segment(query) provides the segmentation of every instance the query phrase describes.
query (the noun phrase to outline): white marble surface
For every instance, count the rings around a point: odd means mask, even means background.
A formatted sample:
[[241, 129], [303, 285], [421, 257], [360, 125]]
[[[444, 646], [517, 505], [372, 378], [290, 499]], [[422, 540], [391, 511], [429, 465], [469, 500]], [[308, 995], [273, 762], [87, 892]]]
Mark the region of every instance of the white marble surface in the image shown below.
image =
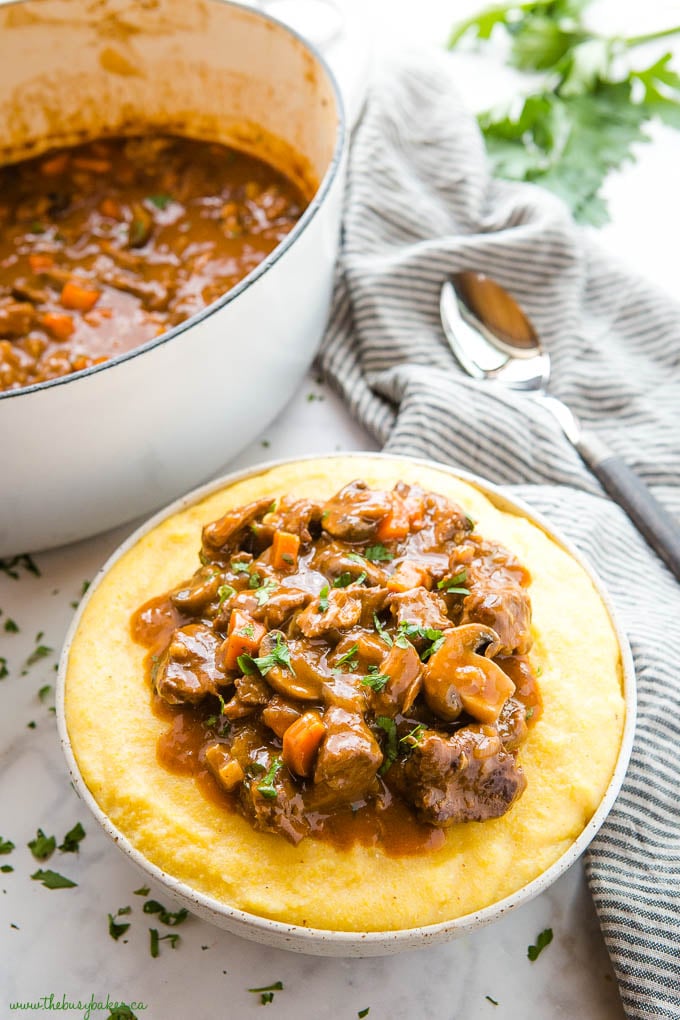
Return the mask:
[[[146, 1005], [138, 1017], [203, 1020], [255, 1016], [264, 1008], [283, 1020], [352, 1018], [370, 1006], [369, 1020], [472, 1017], [532, 1020], [579, 1016], [593, 1020], [621, 1020], [623, 1013], [580, 863], [543, 895], [495, 925], [448, 945], [377, 960], [333, 960], [302, 957], [249, 944], [192, 917], [177, 929], [182, 941], [174, 951], [164, 942], [158, 959], [150, 958], [148, 927], [164, 927], [142, 912], [142, 898], [132, 894], [142, 883], [139, 875], [96, 826], [69, 785], [56, 734], [51, 691], [41, 703], [37, 690], [54, 682], [54, 664], [81, 587], [130, 529], [131, 525], [79, 545], [36, 556], [42, 577], [23, 574], [18, 581], [0, 574], [0, 655], [6, 657], [10, 675], [0, 682], [0, 835], [17, 845], [0, 863], [15, 869], [0, 875], [0, 1017], [45, 1015], [48, 1011], [10, 1011], [11, 1001], [34, 1002], [53, 993], [55, 1000], [138, 1000]], [[680, 136], [658, 128], [638, 163], [608, 183], [615, 221], [601, 233], [603, 244], [671, 291], [676, 287], [680, 206], [675, 185], [680, 154]], [[372, 448], [374, 444], [350, 418], [340, 403], [310, 376], [275, 423], [229, 467], [246, 466], [271, 457], [346, 449]], [[425, 0], [410, 6], [375, 0], [364, 11], [373, 28], [378, 58], [407, 42], [442, 43], [452, 18], [478, 5]], [[78, 855], [57, 853], [45, 864], [77, 881], [78, 888], [50, 891], [29, 878], [38, 866], [25, 845], [39, 827], [61, 839], [78, 819], [88, 832]], [[460, 86], [472, 107], [480, 108], [507, 89], [508, 74], [490, 61], [461, 56], [456, 62]], [[612, 0], [600, 5], [599, 16], [632, 32], [671, 21], [677, 0], [655, 0], [643, 6]], [[335, 56], [357, 104], [364, 67], [339, 50]], [[107, 914], [127, 905], [133, 907], [130, 930], [116, 943], [108, 935]], [[549, 925], [555, 939], [534, 964], [527, 959], [526, 947]], [[281, 980], [285, 986], [265, 1008], [248, 989]], [[54, 650], [30, 667], [24, 665], [38, 642]], [[20, 633], [4, 632], [7, 616], [17, 621]], [[87, 1015], [82, 1010], [60, 1011], [69, 1018]], [[109, 1017], [107, 1008], [91, 1016]], [[161, 889], [150, 892], [163, 902]]]

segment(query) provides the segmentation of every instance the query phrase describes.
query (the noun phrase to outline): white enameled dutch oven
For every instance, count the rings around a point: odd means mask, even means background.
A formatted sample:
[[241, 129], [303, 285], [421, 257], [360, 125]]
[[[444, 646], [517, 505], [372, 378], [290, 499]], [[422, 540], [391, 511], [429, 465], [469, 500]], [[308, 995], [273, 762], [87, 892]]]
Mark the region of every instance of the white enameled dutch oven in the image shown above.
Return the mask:
[[424, 460], [378, 454], [344, 454], [340, 458], [361, 458], [363, 466], [370, 461], [402, 466], [409, 463], [417, 469], [433, 467], [475, 487], [499, 510], [528, 519], [578, 562], [591, 581], [609, 617], [618, 644], [625, 720], [613, 773], [598, 805], [578, 836], [546, 870], [511, 894], [473, 913], [432, 925], [383, 931], [339, 931], [285, 923], [234, 908], [207, 895], [159, 867], [137, 849], [101, 807], [82, 776], [69, 733], [67, 706], [70, 651], [87, 608], [100, 586], [130, 550], [167, 519], [201, 502], [209, 495], [244, 480], [266, 474], [273, 469], [320, 464], [327, 460], [332, 470], [334, 459], [313, 457], [268, 463], [218, 479], [183, 497], [152, 518], [127, 539], [101, 569], [77, 610], [62, 651], [57, 686], [57, 720], [63, 749], [74, 788], [111, 839], [144, 874], [158, 882], [175, 901], [216, 926], [259, 943], [310, 955], [356, 957], [386, 955], [452, 940], [493, 922], [542, 893], [579, 859], [611, 810], [624, 778], [632, 750], [635, 728], [636, 700], [634, 666], [627, 638], [616, 619], [610, 598], [595, 573], [571, 543], [553, 529], [549, 522], [521, 501], [479, 477]]
[[72, 542], [130, 520], [205, 479], [262, 430], [288, 400], [312, 360], [326, 321], [339, 234], [345, 145], [344, 115], [337, 85], [321, 57], [293, 31], [262, 13], [222, 0], [91, 0], [21, 0], [0, 5], [0, 163], [13, 162], [55, 147], [107, 134], [163, 130], [230, 144], [266, 159], [297, 181], [312, 201], [288, 237], [234, 289], [193, 317], [137, 349], [76, 374], [0, 395], [0, 556]]

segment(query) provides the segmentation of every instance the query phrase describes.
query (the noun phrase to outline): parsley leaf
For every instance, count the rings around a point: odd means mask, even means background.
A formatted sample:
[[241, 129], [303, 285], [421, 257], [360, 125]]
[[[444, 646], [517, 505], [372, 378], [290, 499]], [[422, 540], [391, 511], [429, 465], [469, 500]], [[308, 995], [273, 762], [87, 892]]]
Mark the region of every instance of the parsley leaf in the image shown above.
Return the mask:
[[264, 677], [269, 670], [278, 665], [287, 668], [291, 673], [295, 674], [290, 658], [290, 650], [284, 638], [280, 633], [276, 633], [274, 648], [268, 655], [255, 658], [246, 653], [239, 656], [236, 663], [245, 675], [252, 675], [257, 671]]
[[250, 563], [236, 560], [232, 560], [230, 565], [233, 572], [238, 574], [239, 573], [249, 573]]
[[328, 609], [328, 604], [329, 586], [326, 584], [321, 590], [319, 595], [318, 610], [321, 613], [325, 613]]
[[478, 117], [494, 172], [509, 179], [534, 181], [546, 187], [566, 201], [578, 221], [600, 225], [608, 220], [608, 210], [599, 192], [608, 172], [635, 158], [634, 143], [649, 141], [644, 127], [654, 116], [680, 129], [680, 76], [669, 65], [673, 55], [667, 52], [646, 68], [636, 68], [631, 52], [638, 46], [680, 31], [680, 26], [630, 38], [601, 36], [588, 30], [582, 15], [590, 0], [516, 0], [496, 6], [458, 25], [448, 43], [453, 49], [464, 37], [488, 40], [496, 27], [508, 35], [511, 63], [522, 70], [534, 73], [531, 90], [519, 105], [514, 102], [506, 111], [487, 111]]
[[383, 691], [390, 679], [389, 675], [375, 672], [362, 678], [361, 684], [370, 688], [378, 693]]
[[367, 1007], [357, 1012], [357, 1016], [359, 1020], [363, 1020], [363, 1018], [367, 1017], [370, 1011], [370, 1007]]
[[19, 579], [21, 569], [40, 578], [41, 573], [32, 557], [28, 554], [21, 554], [10, 558], [0, 559], [0, 572], [6, 573], [11, 579]]
[[29, 877], [34, 880], [41, 881], [44, 886], [49, 889], [72, 888], [78, 884], [54, 871], [40, 869]]
[[412, 730], [400, 739], [400, 743], [405, 743], [412, 747], [416, 747], [422, 743], [423, 737], [426, 727], [424, 723], [418, 723]]
[[52, 685], [46, 684], [41, 687], [38, 691], [38, 697], [41, 702], [44, 702], [49, 695], [52, 690]]
[[72, 829], [65, 834], [63, 841], [58, 848], [63, 853], [69, 852], [74, 853], [79, 852], [79, 844], [85, 838], [86, 833], [81, 823], [77, 822]]
[[381, 623], [376, 613], [374, 613], [373, 618], [375, 630], [383, 641], [390, 647], [393, 645], [393, 639]]
[[535, 944], [528, 947], [527, 954], [529, 960], [533, 962], [537, 959], [540, 954], [553, 940], [553, 932], [552, 928], [546, 928], [537, 936]]
[[150, 891], [150, 887], [143, 886], [136, 890], [132, 894], [143, 896], [147, 896]]
[[262, 584], [262, 585], [255, 589], [255, 596], [259, 607], [264, 606], [278, 586], [277, 582], [269, 577]]
[[358, 644], [354, 644], [336, 663], [334, 668], [338, 668], [345, 663], [350, 671], [356, 667], [357, 662], [356, 657], [358, 654]]
[[281, 980], [266, 986], [248, 989], [249, 992], [260, 995], [260, 1001], [262, 1005], [270, 1004], [273, 1000], [275, 990], [276, 991], [283, 990], [284, 986]]
[[9, 671], [7, 667], [7, 660], [4, 656], [0, 656], [0, 680], [5, 679], [9, 675]]
[[165, 941], [169, 941], [172, 949], [175, 949], [180, 940], [180, 935], [176, 933], [170, 933], [160, 937], [158, 930], [154, 928], [149, 928], [150, 938], [150, 955], [154, 958], [158, 958], [159, 952], [160, 942]]
[[46, 837], [42, 829], [38, 828], [36, 837], [27, 844], [33, 855], [38, 860], [47, 860], [52, 854], [56, 847], [56, 840], [54, 836]]
[[393, 719], [385, 716], [377, 716], [376, 721], [377, 725], [385, 732], [387, 739], [383, 762], [379, 770], [381, 775], [386, 773], [397, 758], [397, 752], [398, 746], [396, 725]]
[[11, 618], [7, 618], [4, 624], [4, 628], [5, 632], [10, 633], [18, 633], [20, 629], [16, 622]]
[[173, 200], [172, 195], [162, 193], [147, 196], [147, 200], [163, 212], [167, 207]]
[[232, 585], [224, 584], [219, 587], [217, 592], [219, 599], [218, 608], [220, 608], [227, 599], [236, 594], [236, 590]]
[[352, 583], [353, 579], [352, 575], [349, 571], [345, 571], [335, 578], [333, 582], [333, 588], [343, 588], [348, 586]]
[[176, 912], [169, 912], [163, 905], [157, 901], [152, 899], [143, 904], [143, 912], [147, 914], [158, 914], [159, 920], [163, 923], [169, 926], [176, 926], [182, 923], [188, 916], [188, 909], [182, 908]]
[[0, 837], [0, 855], [5, 855], [11, 853], [14, 848], [15, 850], [15, 845], [11, 840], [6, 840], [2, 837]]
[[130, 913], [130, 908], [120, 908], [115, 915], [108, 913], [108, 926], [109, 934], [116, 942], [130, 927], [130, 923], [120, 923], [116, 920], [119, 916]]
[[[53, 648], [50, 647], [43, 644], [37, 644], [35, 649], [27, 659], [25, 663], [25, 667], [30, 667], [43, 658], [47, 657], [53, 652]], [[38, 639], [43, 635], [39, 635]]]
[[282, 765], [281, 757], [277, 755], [273, 759], [269, 769], [261, 781], [256, 788], [261, 795], [268, 799], [276, 799], [278, 792], [274, 784], [277, 775]]
[[5, 873], [10, 873], [14, 871], [14, 870], [13, 866], [6, 864], [1, 866], [0, 867], [0, 872]]
[[364, 554], [366, 559], [373, 563], [382, 562], [389, 562], [394, 558], [394, 554], [389, 551], [383, 544], [378, 543], [367, 548]]

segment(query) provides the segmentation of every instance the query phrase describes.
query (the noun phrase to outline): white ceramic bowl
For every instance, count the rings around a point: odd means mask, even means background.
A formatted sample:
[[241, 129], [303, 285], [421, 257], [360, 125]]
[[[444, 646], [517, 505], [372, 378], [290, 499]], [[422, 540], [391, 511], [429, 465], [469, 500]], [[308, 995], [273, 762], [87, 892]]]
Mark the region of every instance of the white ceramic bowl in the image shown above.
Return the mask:
[[159, 506], [207, 478], [259, 433], [289, 399], [315, 354], [327, 318], [340, 223], [345, 147], [344, 117], [338, 87], [321, 57], [290, 29], [258, 11], [219, 0], [158, 0], [153, 4], [116, 0], [84, 5], [80, 0], [18, 0], [0, 7], [0, 164], [105, 133], [130, 133], [150, 127], [220, 141], [263, 156], [315, 192], [307, 209], [287, 238], [234, 289], [201, 312], [141, 347], [85, 371], [0, 395], [0, 556], [63, 544], [105, 530]]
[[[86, 605], [102, 579], [119, 559], [147, 533], [168, 517], [198, 502], [208, 495], [238, 481], [282, 464], [323, 459], [316, 456], [292, 461], [275, 461], [223, 477], [183, 497], [153, 517], [127, 539], [102, 567], [75, 615], [62, 652], [57, 683], [57, 717], [61, 741], [74, 787], [105, 831], [133, 863], [165, 888], [176, 901], [197, 915], [221, 928], [256, 942], [311, 955], [352, 957], [385, 955], [451, 940], [488, 924], [543, 892], [579, 858], [602, 825], [621, 787], [631, 753], [634, 735], [636, 706], [634, 669], [628, 641], [615, 618], [610, 598], [592, 569], [576, 549], [541, 516], [522, 501], [507, 496], [501, 489], [474, 475], [415, 458], [389, 457], [393, 461], [433, 466], [475, 486], [499, 508], [526, 517], [544, 531], [581, 565], [590, 578], [609, 614], [619, 643], [622, 664], [626, 718], [619, 752], [613, 775], [597, 809], [576, 840], [559, 859], [535, 879], [511, 895], [477, 912], [435, 925], [388, 931], [344, 932], [290, 925], [238, 910], [198, 892], [152, 863], [134, 847], [113, 824], [92, 795], [81, 775], [70, 741], [65, 716], [65, 678], [71, 644]], [[361, 458], [372, 457], [388, 458], [380, 454], [361, 454]]]

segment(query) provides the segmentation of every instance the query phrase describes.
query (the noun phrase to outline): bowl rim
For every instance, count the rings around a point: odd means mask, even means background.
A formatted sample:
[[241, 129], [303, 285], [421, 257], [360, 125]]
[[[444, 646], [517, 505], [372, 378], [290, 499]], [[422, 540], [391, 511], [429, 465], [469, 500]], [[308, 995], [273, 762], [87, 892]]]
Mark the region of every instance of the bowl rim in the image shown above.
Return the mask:
[[[337, 121], [333, 151], [325, 172], [311, 200], [292, 229], [261, 262], [233, 287], [212, 303], [158, 336], [109, 360], [72, 373], [16, 389], [0, 391], [0, 401], [40, 392], [83, 379], [126, 363], [147, 352], [162, 346], [225, 307], [256, 282], [287, 252], [315, 217], [336, 179], [342, 162], [348, 135], [344, 102], [337, 78], [327, 61], [316, 46], [297, 31], [279, 19], [260, 9], [234, 0], [209, 0], [210, 3], [232, 8], [247, 15], [271, 24], [301, 44], [312, 56], [324, 72], [334, 94]], [[30, 4], [34, 0], [5, 0], [6, 7]]]
[[[634, 665], [629, 642], [618, 620], [611, 599], [600, 578], [578, 549], [525, 501], [505, 492], [504, 488], [474, 474], [431, 459], [373, 451], [348, 451], [274, 459], [229, 473], [200, 486], [158, 511], [130, 534], [107, 559], [93, 579], [70, 624], [60, 657], [56, 686], [56, 710], [59, 738], [74, 788], [109, 837], [144, 872], [167, 887], [168, 892], [194, 904], [203, 918], [222, 917], [228, 930], [263, 942], [270, 938], [282, 947], [311, 952], [321, 943], [331, 944], [338, 954], [355, 955], [357, 948], [373, 953], [389, 944], [389, 952], [414, 948], [414, 940], [424, 944], [439, 942], [479, 929], [536, 897], [556, 880], [579, 858], [600, 828], [620, 791], [632, 752], [637, 708]], [[82, 777], [71, 744], [65, 717], [65, 680], [71, 646], [83, 614], [97, 588], [114, 564], [160, 523], [222, 489], [279, 467], [308, 462], [355, 458], [409, 463], [442, 471], [477, 488], [501, 509], [529, 518], [579, 563], [593, 584], [610, 617], [620, 650], [626, 718], [614, 770], [598, 807], [578, 837], [550, 867], [515, 892], [479, 910], [435, 924], [377, 931], [342, 931], [304, 926], [278, 921], [232, 907], [191, 887], [156, 865], [135, 848], [101, 808]], [[284, 947], [284, 940], [297, 945]]]

